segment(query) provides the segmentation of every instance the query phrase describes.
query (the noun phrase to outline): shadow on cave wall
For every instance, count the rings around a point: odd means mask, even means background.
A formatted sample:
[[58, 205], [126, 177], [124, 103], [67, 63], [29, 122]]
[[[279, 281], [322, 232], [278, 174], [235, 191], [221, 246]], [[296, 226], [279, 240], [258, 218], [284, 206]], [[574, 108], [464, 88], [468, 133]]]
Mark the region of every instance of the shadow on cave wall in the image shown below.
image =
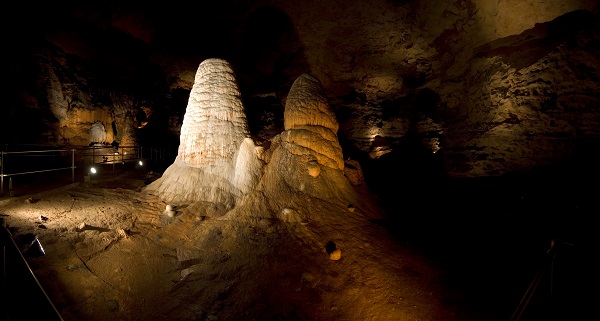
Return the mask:
[[241, 39], [239, 54], [235, 62], [238, 66], [238, 79], [242, 92], [250, 95], [267, 93], [286, 94], [295, 79], [304, 72], [310, 72], [304, 51], [304, 47], [290, 18], [285, 12], [275, 7], [266, 5], [257, 8], [248, 15], [243, 27], [244, 32]]
[[[182, 89], [175, 89], [168, 95], [162, 99], [155, 101], [153, 106], [145, 106], [152, 107], [152, 114], [146, 115], [139, 105], [138, 110], [139, 115], [135, 115], [139, 125], [146, 122], [146, 125], [138, 129], [137, 136], [139, 144], [145, 148], [150, 149], [156, 149], [156, 153], [161, 153], [161, 157], [160, 162], [156, 162], [157, 170], [161, 171], [165, 169], [174, 161], [178, 151], [180, 135], [180, 129], [187, 106], [190, 91]], [[150, 155], [150, 150], [144, 156]]]
[[264, 5], [258, 7], [249, 14], [243, 23], [243, 32], [239, 46], [238, 55], [234, 61], [239, 84], [248, 119], [250, 131], [254, 135], [264, 139], [270, 138], [283, 130], [284, 97], [286, 97], [295, 79], [303, 73], [310, 72], [304, 51], [304, 47], [290, 18], [284, 11], [273, 6]]
[[[365, 174], [367, 182], [373, 191], [380, 197], [386, 208], [393, 212], [397, 202], [402, 202], [404, 206], [414, 208], [429, 203], [431, 195], [439, 194], [439, 190], [446, 177], [442, 163], [442, 152], [434, 153], [432, 146], [428, 146], [426, 142], [432, 138], [442, 139], [441, 132], [435, 127], [424, 127], [420, 125], [423, 121], [430, 120], [437, 123], [442, 121], [439, 115], [440, 97], [435, 91], [426, 88], [417, 90], [413, 90], [407, 95], [398, 99], [383, 101], [380, 105], [382, 115], [380, 125], [400, 123], [408, 121], [410, 125], [403, 136], [399, 138], [377, 136], [372, 143], [372, 148], [382, 147], [391, 151], [375, 159], [364, 159], [362, 162], [366, 163]], [[394, 220], [396, 216], [390, 213], [390, 219]]]

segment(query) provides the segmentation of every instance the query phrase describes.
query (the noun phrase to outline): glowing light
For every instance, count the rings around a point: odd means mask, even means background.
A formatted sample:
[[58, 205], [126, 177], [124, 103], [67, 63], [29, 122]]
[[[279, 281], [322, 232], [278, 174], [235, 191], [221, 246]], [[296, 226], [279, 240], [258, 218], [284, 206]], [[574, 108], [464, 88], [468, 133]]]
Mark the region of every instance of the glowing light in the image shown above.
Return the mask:
[[90, 169], [90, 173], [93, 174], [97, 173], [97, 171], [95, 167], [91, 167]]
[[143, 166], [143, 162], [140, 160], [139, 159], [138, 164], [139, 166]]

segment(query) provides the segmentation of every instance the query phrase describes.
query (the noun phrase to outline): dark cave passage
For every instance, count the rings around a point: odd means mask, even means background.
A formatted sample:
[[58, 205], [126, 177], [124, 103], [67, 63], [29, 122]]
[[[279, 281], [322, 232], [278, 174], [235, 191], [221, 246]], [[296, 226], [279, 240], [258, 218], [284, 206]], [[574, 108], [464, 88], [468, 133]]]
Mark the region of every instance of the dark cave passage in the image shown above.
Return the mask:
[[[420, 151], [416, 146], [407, 146], [400, 152], [392, 152], [378, 159], [367, 161], [364, 170], [369, 188], [377, 195], [385, 210], [383, 223], [399, 242], [412, 246], [443, 268], [446, 282], [469, 293], [478, 293], [470, 299], [474, 309], [487, 312], [494, 311], [499, 320], [507, 320], [519, 309], [519, 303], [527, 294], [531, 296], [522, 313], [521, 320], [566, 320], [581, 312], [582, 302], [586, 300], [583, 289], [587, 281], [583, 276], [594, 267], [591, 251], [595, 246], [592, 218], [596, 209], [595, 200], [597, 189], [589, 189], [587, 182], [598, 176], [590, 174], [572, 175], [574, 165], [526, 174], [503, 177], [469, 178], [451, 178], [445, 176], [436, 155]], [[533, 284], [537, 277], [538, 285], [532, 290]]]

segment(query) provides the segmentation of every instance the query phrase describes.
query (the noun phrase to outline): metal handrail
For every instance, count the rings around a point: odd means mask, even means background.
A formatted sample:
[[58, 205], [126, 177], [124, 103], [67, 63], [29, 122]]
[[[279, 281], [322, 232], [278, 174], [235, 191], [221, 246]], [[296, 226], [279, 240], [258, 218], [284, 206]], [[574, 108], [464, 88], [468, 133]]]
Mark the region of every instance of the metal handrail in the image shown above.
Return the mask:
[[[132, 161], [142, 157], [142, 146], [122, 146], [116, 147], [107, 145], [105, 146], [80, 146], [69, 149], [50, 149], [36, 150], [14, 151], [8, 151], [8, 146], [6, 146], [5, 150], [0, 151], [0, 195], [4, 195], [4, 181], [6, 177], [29, 174], [33, 174], [71, 169], [71, 178], [72, 182], [75, 182], [75, 169], [81, 167], [75, 164], [75, 155], [77, 151], [81, 157], [92, 157], [92, 164], [113, 164], [113, 172], [115, 163], [122, 163], [124, 166], [126, 161]], [[6, 173], [6, 156], [13, 154], [55, 153], [57, 152], [71, 152], [71, 166], [67, 167], [23, 171], [11, 173]], [[104, 149], [115, 149], [119, 154], [111, 153], [96, 154], [96, 150], [101, 150]], [[113, 159], [106, 162], [96, 162], [96, 157], [111, 158]], [[134, 154], [138, 156], [133, 158], [126, 154], [126, 150], [135, 150]], [[91, 151], [91, 155], [84, 154], [87, 151]], [[27, 155], [30, 156], [39, 156], [37, 155]]]
[[27, 172], [23, 172], [7, 174], [0, 174], [4, 177], [15, 176], [27, 174], [31, 174], [38, 173], [54, 171], [69, 169], [72, 169], [72, 167], [65, 167], [63, 168], [59, 168], [43, 170], [31, 171]]
[[[0, 230], [0, 239], [2, 247], [2, 279], [1, 290], [4, 298], [0, 304], [0, 310], [3, 314], [2, 316], [4, 320], [33, 320], [64, 321], [62, 317], [54, 305], [31, 269], [23, 255], [15, 242], [9, 230], [4, 225]], [[24, 307], [25, 301], [29, 307]]]
[[[71, 169], [72, 173], [72, 182], [74, 182], [75, 163], [75, 150], [74, 148], [70, 150], [45, 150], [23, 151], [13, 151], [15, 152], [0, 151], [0, 195], [4, 194], [4, 179], [5, 177], [21, 175], [54, 171], [69, 169]], [[71, 151], [72, 155], [71, 160], [71, 166], [66, 168], [57, 168], [41, 170], [32, 171], [15, 173], [6, 174], [4, 171], [6, 162], [5, 161], [5, 155], [14, 154], [36, 153], [51, 152], [64, 152], [67, 151]]]

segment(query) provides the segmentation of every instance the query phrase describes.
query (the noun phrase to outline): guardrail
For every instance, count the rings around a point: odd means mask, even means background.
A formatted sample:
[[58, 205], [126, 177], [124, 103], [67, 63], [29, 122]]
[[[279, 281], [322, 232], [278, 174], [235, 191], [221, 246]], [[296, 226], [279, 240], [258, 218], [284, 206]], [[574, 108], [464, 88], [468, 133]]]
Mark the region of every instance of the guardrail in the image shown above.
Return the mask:
[[2, 264], [1, 268], [2, 276], [1, 292], [3, 298], [0, 302], [0, 310], [2, 313], [3, 320], [28, 320], [63, 321], [63, 319], [37, 279], [22, 254], [15, 242], [9, 230], [5, 226], [0, 226], [0, 243], [2, 246]]
[[[34, 174], [49, 172], [71, 170], [71, 181], [75, 182], [75, 169], [98, 164], [112, 164], [114, 173], [117, 164], [121, 165], [125, 168], [125, 163], [136, 161], [142, 158], [142, 147], [138, 146], [121, 146], [117, 147], [101, 145], [99, 146], [80, 146], [68, 148], [57, 148], [54, 146], [44, 146], [37, 149], [25, 149], [21, 146], [10, 147], [15, 150], [8, 151], [8, 145], [5, 145], [5, 150], [0, 151], [0, 195], [4, 195], [5, 180], [8, 180], [8, 187], [12, 192], [12, 177], [21, 175]], [[31, 144], [25, 147], [31, 148]]]
[[24, 151], [20, 151], [10, 152], [0, 151], [0, 194], [4, 194], [4, 183], [5, 177], [9, 177], [9, 190], [12, 190], [12, 181], [11, 177], [13, 176], [30, 174], [71, 169], [72, 175], [72, 179], [74, 182], [75, 162], [75, 149], [71, 149], [71, 167], [66, 167], [43, 169], [35, 169], [26, 171], [9, 173], [5, 173], [8, 155], [32, 155], [41, 153], [45, 153], [68, 152], [68, 150], [46, 150]]

